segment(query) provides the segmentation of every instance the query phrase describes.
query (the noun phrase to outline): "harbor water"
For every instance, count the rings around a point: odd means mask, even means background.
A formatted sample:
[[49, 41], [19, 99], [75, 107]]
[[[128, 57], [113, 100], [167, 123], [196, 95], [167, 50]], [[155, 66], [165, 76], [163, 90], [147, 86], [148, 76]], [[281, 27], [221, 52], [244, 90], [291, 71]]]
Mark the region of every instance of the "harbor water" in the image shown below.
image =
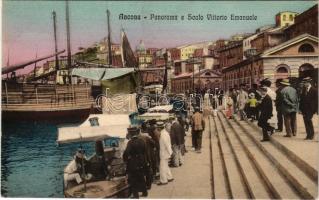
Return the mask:
[[[7, 197], [63, 197], [63, 169], [72, 158], [75, 151], [79, 148], [80, 144], [67, 144], [58, 146], [56, 142], [57, 136], [57, 126], [45, 123], [2, 123], [1, 154], [1, 195]], [[94, 148], [93, 144], [86, 143], [82, 145], [86, 151], [86, 155], [90, 155]]]

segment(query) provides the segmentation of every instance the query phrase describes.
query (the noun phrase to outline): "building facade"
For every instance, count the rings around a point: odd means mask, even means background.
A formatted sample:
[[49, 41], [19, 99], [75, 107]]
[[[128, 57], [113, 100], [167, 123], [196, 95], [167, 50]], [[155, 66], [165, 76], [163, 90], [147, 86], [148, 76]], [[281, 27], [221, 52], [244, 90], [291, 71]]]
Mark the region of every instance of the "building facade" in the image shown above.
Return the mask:
[[295, 22], [292, 26], [288, 27], [285, 31], [287, 38], [290, 39], [298, 36], [302, 34], [307, 33], [316, 37], [318, 37], [318, 4], [316, 4], [316, 5], [307, 10], [299, 15], [295, 17]]
[[294, 24], [295, 20], [295, 18], [298, 14], [299, 13], [288, 11], [284, 11], [279, 13], [275, 16], [276, 26], [279, 27], [286, 27], [290, 25]]
[[236, 64], [242, 61], [243, 59], [243, 42], [241, 41], [237, 41], [235, 42], [231, 42], [229, 43], [225, 46], [223, 46], [218, 50], [219, 54], [219, 64], [221, 69], [223, 69]]
[[172, 92], [175, 93], [181, 93], [190, 92], [194, 90], [205, 90], [217, 88], [221, 88], [222, 84], [222, 79], [221, 75], [210, 69], [204, 69], [199, 72], [193, 73], [184, 73], [177, 76], [172, 79]]
[[[308, 34], [303, 34], [269, 49], [265, 51], [260, 55], [244, 60], [241, 62], [223, 69], [223, 88], [226, 90], [244, 84], [249, 86], [254, 83], [259, 84], [260, 80], [266, 78], [270, 79], [273, 84], [277, 80], [275, 79], [291, 77], [301, 77], [312, 76], [313, 79], [317, 79], [317, 74], [313, 72], [318, 68], [319, 64], [318, 57], [318, 38]], [[272, 84], [273, 88], [276, 85]]]

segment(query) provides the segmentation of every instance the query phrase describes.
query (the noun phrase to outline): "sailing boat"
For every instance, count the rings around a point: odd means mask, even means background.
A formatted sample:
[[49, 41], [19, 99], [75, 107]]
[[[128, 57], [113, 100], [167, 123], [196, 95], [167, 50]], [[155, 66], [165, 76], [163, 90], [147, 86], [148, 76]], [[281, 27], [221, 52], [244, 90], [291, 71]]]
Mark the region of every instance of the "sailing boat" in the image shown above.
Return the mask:
[[[85, 121], [89, 116], [91, 109], [93, 100], [91, 96], [91, 87], [87, 84], [79, 85], [67, 84], [69, 85], [47, 84], [40, 84], [34, 81], [58, 75], [60, 71], [57, 63], [56, 67], [53, 71], [31, 78], [31, 81], [26, 82], [19, 82], [15, 76], [15, 71], [23, 68], [27, 66], [52, 57], [56, 57], [56, 64], [58, 55], [64, 53], [65, 50], [57, 52], [55, 16], [53, 12], [55, 40], [55, 53], [47, 56], [16, 65], [9, 66], [2, 68], [2, 75], [11, 73], [11, 79], [2, 80], [2, 121], [33, 121], [46, 121], [56, 123], [77, 123]], [[68, 37], [68, 66], [70, 69], [71, 65], [70, 38]], [[69, 34], [68, 11], [68, 2], [66, 2], [66, 13], [68, 36]]]

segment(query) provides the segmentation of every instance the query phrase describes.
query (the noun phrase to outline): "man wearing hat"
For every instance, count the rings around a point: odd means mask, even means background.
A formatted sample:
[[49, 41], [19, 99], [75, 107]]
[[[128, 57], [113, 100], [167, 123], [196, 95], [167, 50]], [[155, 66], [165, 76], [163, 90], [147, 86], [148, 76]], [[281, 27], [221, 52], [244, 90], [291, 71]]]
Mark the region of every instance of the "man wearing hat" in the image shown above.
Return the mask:
[[139, 192], [143, 192], [143, 196], [147, 196], [147, 192], [145, 174], [147, 173], [146, 168], [147, 170], [146, 151], [146, 145], [144, 141], [139, 136], [138, 138], [139, 132], [140, 130], [136, 127], [131, 127], [133, 128], [128, 128], [128, 134], [132, 136], [131, 137], [123, 154], [123, 160], [126, 162], [127, 166], [128, 182], [130, 185], [131, 191], [133, 195], [134, 198], [139, 198]]
[[172, 150], [171, 143], [170, 135], [164, 127], [164, 123], [162, 122], [157, 122], [156, 127], [157, 125], [156, 133], [159, 137], [160, 153], [160, 164], [159, 168], [160, 174], [160, 183], [159, 181], [158, 185], [165, 185], [169, 182], [173, 181], [174, 180], [168, 164], [170, 158], [173, 152]]
[[279, 83], [283, 80], [281, 79], [277, 79], [276, 82], [276, 89], [277, 87], [276, 94], [276, 98], [275, 103], [277, 114], [277, 120], [278, 120], [276, 132], [282, 132], [283, 130], [283, 122], [282, 105], [282, 101], [280, 93], [283, 88], [283, 86]]
[[268, 133], [269, 129], [269, 125], [268, 120], [271, 118], [272, 114], [272, 101], [270, 97], [267, 93], [267, 87], [261, 87], [260, 90], [262, 98], [262, 100], [259, 106], [260, 111], [260, 115], [258, 121], [258, 126], [262, 128], [263, 135], [263, 139], [260, 142], [269, 141], [269, 137]]
[[289, 80], [287, 79], [283, 79], [280, 83], [283, 87], [283, 88], [280, 93], [282, 101], [282, 112], [284, 116], [284, 122], [286, 130], [286, 134], [285, 137], [289, 137], [297, 135], [296, 134], [297, 129], [296, 118], [296, 114], [298, 106], [298, 97], [296, 89], [290, 86]]
[[304, 85], [300, 98], [300, 108], [299, 106], [301, 113], [302, 113], [305, 126], [307, 135], [305, 139], [308, 140], [306, 139], [312, 140], [314, 137], [314, 129], [312, 121], [312, 118], [315, 113], [318, 113], [318, 96], [317, 91], [311, 84], [312, 79], [309, 77], [307, 77], [303, 79], [303, 87]]
[[200, 111], [199, 107], [195, 107], [195, 112], [191, 118], [192, 132], [192, 133], [194, 137], [194, 144], [195, 150], [197, 153], [201, 153], [202, 137], [202, 133], [205, 128], [205, 122], [203, 116], [200, 112]]
[[267, 89], [267, 93], [272, 100], [272, 109], [273, 111], [272, 116], [269, 120], [269, 127], [268, 127], [271, 132], [271, 134], [273, 134], [278, 122], [277, 117], [277, 113], [275, 107], [276, 94], [271, 88], [272, 81], [267, 78], [266, 78], [261, 81], [261, 87], [266, 87]]
[[185, 131], [183, 126], [182, 125], [182, 118], [183, 117], [179, 116], [174, 120], [171, 127], [171, 133], [170, 133], [172, 141], [175, 143], [172, 142], [173, 152], [174, 152], [173, 161], [173, 166], [176, 167], [180, 166], [183, 162], [182, 153], [182, 149], [184, 142]]
[[241, 84], [240, 86], [240, 90], [238, 96], [237, 95], [237, 100], [238, 108], [240, 116], [240, 120], [244, 120], [246, 117], [246, 115], [244, 111], [246, 104], [248, 100], [248, 95], [246, 91], [244, 90], [245, 86], [245, 84]]
[[86, 162], [88, 162], [85, 157], [85, 153], [83, 149], [78, 149], [76, 153], [75, 154], [74, 158], [67, 166], [64, 171], [64, 184], [66, 188], [68, 183], [69, 182], [75, 180], [79, 185], [83, 180], [84, 175], [86, 179], [90, 179], [92, 178], [92, 174], [86, 174], [85, 175], [86, 171], [85, 169], [88, 163]]

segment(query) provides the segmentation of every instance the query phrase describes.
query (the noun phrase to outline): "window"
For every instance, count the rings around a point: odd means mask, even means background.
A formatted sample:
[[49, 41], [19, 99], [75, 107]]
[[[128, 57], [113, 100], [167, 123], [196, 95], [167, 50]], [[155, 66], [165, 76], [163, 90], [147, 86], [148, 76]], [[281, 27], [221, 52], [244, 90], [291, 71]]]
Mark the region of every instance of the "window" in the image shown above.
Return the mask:
[[303, 53], [314, 52], [314, 49], [312, 45], [307, 43], [306, 43], [304, 44], [303, 44], [299, 47], [298, 52]]
[[283, 21], [286, 21], [286, 15], [283, 15]]
[[289, 16], [289, 20], [292, 21], [293, 21], [293, 15], [291, 13]]

